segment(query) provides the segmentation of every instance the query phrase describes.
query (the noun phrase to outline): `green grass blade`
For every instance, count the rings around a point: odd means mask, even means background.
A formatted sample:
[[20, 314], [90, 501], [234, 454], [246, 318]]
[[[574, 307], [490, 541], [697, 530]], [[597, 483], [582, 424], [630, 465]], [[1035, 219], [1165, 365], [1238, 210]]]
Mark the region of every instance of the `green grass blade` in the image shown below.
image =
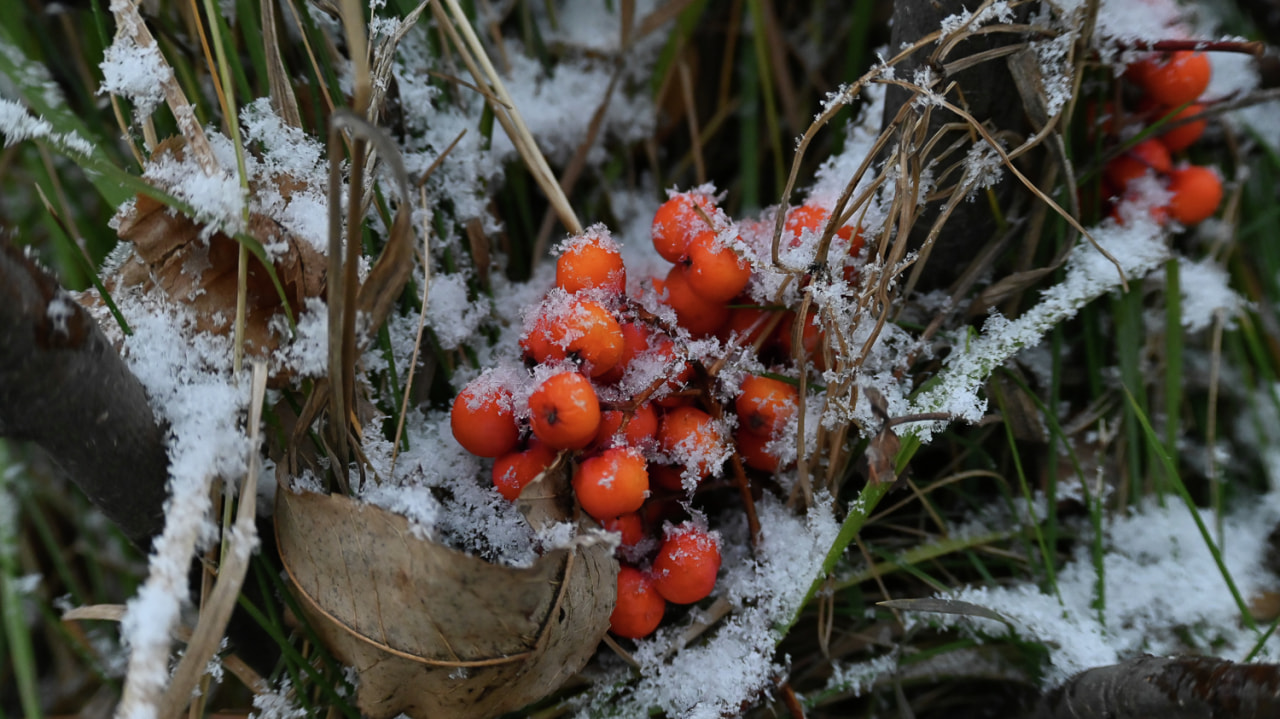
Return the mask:
[[1240, 611], [1242, 620], [1247, 627], [1255, 632], [1259, 632], [1258, 626], [1246, 601], [1239, 591], [1226, 565], [1221, 552], [1210, 531], [1200, 514], [1198, 508], [1182, 480], [1173, 460], [1163, 448], [1145, 413], [1139, 407], [1133, 395], [1126, 386], [1125, 393], [1137, 421], [1151, 446], [1156, 447], [1156, 458], [1163, 467], [1166, 477], [1189, 511], [1228, 588]]
[[19, 562], [16, 531], [18, 514], [15, 497], [7, 485], [23, 471], [21, 465], [13, 462], [7, 442], [0, 440], [0, 610], [8, 652], [23, 714], [30, 719], [42, 717], [41, 696], [34, 649], [29, 626], [23, 609], [26, 599], [20, 585], [22, 580]]

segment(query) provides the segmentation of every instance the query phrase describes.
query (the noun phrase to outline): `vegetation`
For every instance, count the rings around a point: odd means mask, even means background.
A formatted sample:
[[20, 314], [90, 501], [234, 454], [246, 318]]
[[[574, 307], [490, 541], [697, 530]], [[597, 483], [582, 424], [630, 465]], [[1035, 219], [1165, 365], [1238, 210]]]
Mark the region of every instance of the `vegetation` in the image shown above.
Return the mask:
[[[1272, 247], [1280, 137], [1254, 112], [1275, 93], [1250, 86], [1215, 94], [1204, 57], [1244, 68], [1278, 30], [1235, 10], [1219, 19], [1224, 40], [1189, 48], [1177, 25], [1146, 27], [1156, 40], [1117, 37], [1113, 7], [1088, 1], [1073, 15], [1031, 3], [982, 3], [988, 14], [917, 32], [893, 12], [914, 3], [632, 2], [348, 2], [36, 3], [0, 0], [0, 228], [73, 291], [140, 375], [168, 432], [176, 512], [208, 502], [179, 545], [169, 531], [148, 550], [172, 553], [169, 589], [191, 590], [193, 610], [174, 621], [185, 652], [145, 666], [124, 606], [163, 573], [135, 543], [155, 528], [115, 527], [67, 479], [9, 389], [45, 369], [0, 353], [0, 524], [0, 716], [103, 715], [152, 703], [165, 715], [256, 711], [261, 716], [374, 714], [355, 687], [387, 686], [408, 711], [413, 681], [350, 671], [304, 591], [279, 520], [258, 522], [259, 551], [251, 553], [257, 484], [301, 482], [408, 514], [396, 528], [429, 526], [427, 512], [454, 513], [424, 534], [498, 565], [520, 555], [500, 530], [511, 517], [531, 524], [526, 570], [572, 585], [566, 554], [619, 575], [553, 594], [561, 607], [617, 592], [612, 634], [585, 652], [538, 646], [529, 666], [586, 664], [555, 691], [524, 698], [522, 682], [460, 662], [443, 674], [510, 685], [511, 717], [657, 711], [690, 716], [720, 676], [747, 689], [734, 711], [753, 716], [1012, 716], [1033, 712], [1044, 691], [1095, 665], [1121, 664], [1142, 654], [1210, 656], [1276, 671], [1280, 568], [1267, 563], [1280, 513], [1274, 450], [1280, 387], [1280, 252]], [[218, 379], [179, 415], [130, 337], [159, 337], [138, 308], [163, 300], [189, 311], [171, 360]], [[409, 510], [371, 496], [408, 472], [434, 477], [432, 463], [472, 478], [465, 488], [432, 478]], [[617, 553], [552, 540], [566, 516], [594, 524], [622, 533]], [[0, 254], [0, 301], [16, 307], [32, 267]], [[725, 645], [763, 638], [772, 653], [743, 670]], [[627, 385], [621, 372], [636, 356], [656, 358], [651, 382]], [[356, 514], [333, 503], [276, 507], [291, 523], [305, 511]], [[598, 604], [563, 635], [609, 625]], [[509, 610], [529, 593], [486, 579]], [[482, 510], [497, 519], [477, 530], [448, 524]], [[519, 325], [521, 306], [552, 319]], [[0, 343], [19, 336], [0, 312]]]

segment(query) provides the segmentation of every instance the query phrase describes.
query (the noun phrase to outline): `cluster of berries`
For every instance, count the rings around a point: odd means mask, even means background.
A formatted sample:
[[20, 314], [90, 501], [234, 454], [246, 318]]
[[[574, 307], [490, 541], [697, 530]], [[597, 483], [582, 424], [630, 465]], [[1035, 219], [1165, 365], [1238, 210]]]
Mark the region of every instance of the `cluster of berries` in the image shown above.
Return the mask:
[[[1172, 155], [1185, 150], [1197, 141], [1206, 129], [1206, 120], [1182, 121], [1202, 114], [1205, 106], [1197, 102], [1209, 84], [1211, 71], [1209, 60], [1202, 52], [1179, 51], [1134, 62], [1126, 68], [1125, 77], [1143, 92], [1134, 116], [1147, 123], [1160, 121], [1173, 126], [1158, 135], [1138, 142], [1104, 167], [1103, 197], [1125, 196], [1134, 181], [1152, 171], [1163, 181], [1170, 196], [1167, 206], [1152, 208], [1152, 217], [1162, 224], [1171, 218], [1184, 226], [1195, 225], [1212, 216], [1217, 210], [1223, 195], [1222, 180], [1213, 168], [1182, 163], [1176, 167]], [[1108, 135], [1117, 132], [1120, 124], [1114, 107], [1109, 102], [1104, 111], [1101, 127]], [[1120, 219], [1113, 209], [1113, 218]]]
[[[621, 533], [618, 597], [610, 628], [618, 636], [640, 638], [656, 630], [669, 604], [692, 604], [712, 593], [721, 562], [719, 538], [694, 506], [695, 493], [706, 478], [720, 474], [727, 459], [768, 473], [783, 469], [800, 402], [796, 384], [760, 374], [739, 375], [728, 388], [713, 368], [730, 346], [747, 347], [758, 358], [791, 356], [791, 313], [763, 308], [743, 294], [771, 237], [765, 222], [735, 223], [717, 208], [709, 191], [674, 194], [657, 212], [651, 231], [655, 249], [673, 265], [666, 276], [628, 285], [622, 255], [607, 230], [598, 225], [560, 245], [555, 287], [526, 312], [520, 343], [525, 365], [487, 369], [456, 396], [451, 413], [452, 433], [465, 450], [493, 460], [492, 481], [499, 492], [510, 501], [566, 453], [573, 464], [571, 485], [579, 506], [606, 529]], [[791, 243], [814, 238], [829, 214], [813, 206], [790, 210], [785, 225]], [[805, 350], [820, 359], [819, 335], [805, 328]], [[841, 229], [847, 255], [853, 241], [852, 228]]]

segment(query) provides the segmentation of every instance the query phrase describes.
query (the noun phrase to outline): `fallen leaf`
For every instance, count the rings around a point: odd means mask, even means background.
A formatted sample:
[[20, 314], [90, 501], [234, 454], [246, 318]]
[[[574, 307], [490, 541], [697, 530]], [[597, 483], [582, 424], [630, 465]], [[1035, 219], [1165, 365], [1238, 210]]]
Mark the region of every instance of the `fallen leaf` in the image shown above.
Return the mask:
[[[607, 629], [615, 600], [618, 566], [607, 543], [590, 543], [549, 552], [527, 569], [502, 566], [413, 535], [404, 517], [341, 495], [301, 494], [283, 488], [277, 493], [276, 532], [282, 560], [309, 619], [324, 645], [339, 659], [354, 668], [359, 678], [357, 704], [363, 714], [380, 719], [404, 713], [412, 717], [484, 719], [512, 711], [549, 695], [589, 660]], [[566, 479], [546, 478], [549, 487]]]

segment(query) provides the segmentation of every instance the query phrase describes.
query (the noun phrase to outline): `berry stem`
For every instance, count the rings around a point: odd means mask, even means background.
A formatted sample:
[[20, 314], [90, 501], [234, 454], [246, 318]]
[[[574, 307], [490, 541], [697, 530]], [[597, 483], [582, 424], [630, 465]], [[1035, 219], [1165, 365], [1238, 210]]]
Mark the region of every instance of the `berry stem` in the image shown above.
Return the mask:
[[1262, 57], [1265, 51], [1265, 43], [1258, 41], [1208, 40], [1163, 40], [1152, 42], [1135, 40], [1119, 44], [1123, 49], [1146, 50], [1161, 52], [1193, 51], [1208, 52], [1222, 52], [1246, 54], [1256, 57]]

